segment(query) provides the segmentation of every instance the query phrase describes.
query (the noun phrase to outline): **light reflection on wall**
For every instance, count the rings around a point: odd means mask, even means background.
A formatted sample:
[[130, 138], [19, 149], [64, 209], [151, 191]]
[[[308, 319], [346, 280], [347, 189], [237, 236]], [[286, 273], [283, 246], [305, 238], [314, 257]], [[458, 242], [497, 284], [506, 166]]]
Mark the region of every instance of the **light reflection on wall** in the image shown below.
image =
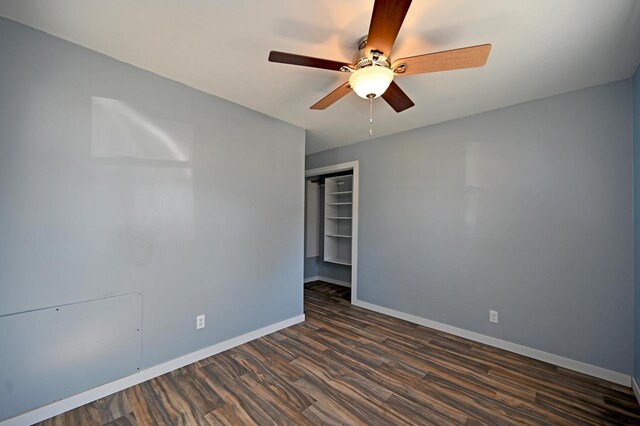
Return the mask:
[[154, 117], [120, 100], [97, 97], [92, 97], [92, 143], [91, 148], [93, 157], [121, 158], [125, 157], [150, 160], [188, 161], [193, 140], [193, 124]]
[[480, 229], [478, 229], [478, 216], [480, 212], [480, 203], [482, 195], [482, 189], [489, 186], [488, 179], [490, 178], [488, 175], [489, 171], [487, 161], [487, 145], [479, 142], [465, 142], [465, 203], [464, 222], [467, 228], [467, 235], [470, 237], [477, 237], [481, 235]]
[[178, 240], [192, 240], [194, 223], [193, 176], [191, 165], [191, 152], [194, 136], [194, 124], [161, 118], [144, 108], [124, 101], [92, 96], [92, 124], [91, 155], [94, 160], [97, 174], [96, 217], [97, 224], [107, 231], [108, 244], [122, 261], [134, 267], [143, 267], [153, 261], [158, 246]]

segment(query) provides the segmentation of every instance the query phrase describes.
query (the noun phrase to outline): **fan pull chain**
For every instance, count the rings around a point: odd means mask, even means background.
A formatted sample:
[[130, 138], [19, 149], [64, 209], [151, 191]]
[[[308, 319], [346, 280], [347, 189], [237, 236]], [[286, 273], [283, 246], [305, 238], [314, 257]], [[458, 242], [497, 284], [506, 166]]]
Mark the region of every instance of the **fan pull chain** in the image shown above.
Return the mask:
[[368, 97], [370, 102], [370, 109], [369, 114], [370, 112], [369, 123], [369, 135], [370, 137], [373, 136], [373, 100], [374, 96], [373, 95], [369, 95]]

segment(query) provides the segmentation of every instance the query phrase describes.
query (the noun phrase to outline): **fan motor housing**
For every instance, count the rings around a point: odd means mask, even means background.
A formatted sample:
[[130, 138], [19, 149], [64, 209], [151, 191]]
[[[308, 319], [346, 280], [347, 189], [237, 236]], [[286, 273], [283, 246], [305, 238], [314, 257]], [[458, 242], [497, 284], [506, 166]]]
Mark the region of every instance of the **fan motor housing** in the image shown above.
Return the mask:
[[358, 42], [358, 52], [354, 56], [353, 62], [355, 70], [374, 65], [384, 67], [389, 69], [391, 65], [389, 59], [381, 52], [373, 50], [368, 55], [366, 51], [367, 40], [367, 36], [363, 36]]

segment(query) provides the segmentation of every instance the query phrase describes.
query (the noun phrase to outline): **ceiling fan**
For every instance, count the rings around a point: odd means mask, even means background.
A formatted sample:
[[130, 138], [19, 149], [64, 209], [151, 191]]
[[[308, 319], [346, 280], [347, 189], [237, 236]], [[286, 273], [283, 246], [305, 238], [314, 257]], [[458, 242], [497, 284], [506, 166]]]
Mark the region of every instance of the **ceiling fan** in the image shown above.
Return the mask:
[[353, 64], [337, 61], [275, 51], [271, 51], [268, 60], [273, 62], [317, 68], [350, 73], [349, 81], [343, 84], [312, 106], [312, 110], [324, 110], [353, 90], [362, 98], [369, 99], [371, 109], [373, 99], [381, 96], [397, 113], [413, 107], [414, 103], [393, 80], [395, 76], [400, 76], [477, 67], [482, 67], [486, 63], [492, 44], [486, 44], [414, 56], [391, 61], [391, 51], [412, 0], [375, 0], [368, 34], [359, 41]]

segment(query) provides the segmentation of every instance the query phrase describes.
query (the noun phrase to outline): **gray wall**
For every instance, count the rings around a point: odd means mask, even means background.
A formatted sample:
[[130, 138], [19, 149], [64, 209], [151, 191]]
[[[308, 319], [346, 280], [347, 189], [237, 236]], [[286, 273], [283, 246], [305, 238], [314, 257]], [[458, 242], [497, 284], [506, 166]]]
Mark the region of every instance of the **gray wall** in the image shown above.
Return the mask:
[[331, 278], [337, 280], [347, 283], [351, 283], [351, 267], [346, 265], [342, 265], [328, 262], [324, 262], [323, 260], [319, 258], [318, 263], [318, 276], [327, 278]]
[[[631, 81], [627, 80], [527, 103], [307, 156], [307, 169], [353, 160], [360, 160], [360, 205], [358, 299], [627, 374], [632, 373], [633, 323]], [[499, 310], [499, 324], [488, 321], [489, 309]]]
[[[0, 317], [0, 321], [20, 312], [134, 292], [143, 292], [141, 368], [146, 368], [273, 323], [302, 314], [304, 153], [304, 130], [69, 43], [8, 20], [0, 18]], [[207, 328], [195, 331], [195, 316], [207, 314]], [[10, 351], [11, 337], [1, 342], [3, 350]], [[67, 395], [50, 395], [51, 400]], [[2, 413], [0, 418], [17, 413]]]
[[[305, 252], [303, 272], [304, 279], [314, 277], [318, 275], [318, 256], [306, 257], [306, 250]], [[304, 237], [305, 241], [305, 248], [307, 244], [307, 228], [308, 230], [307, 217], [308, 213], [307, 211], [309, 202], [308, 199], [307, 182], [305, 179], [305, 195], [304, 212], [305, 214], [304, 219], [305, 233]], [[318, 230], [318, 236], [320, 233], [319, 228]], [[317, 211], [320, 211], [319, 207]], [[319, 218], [317, 222], [320, 222]], [[319, 197], [318, 200], [319, 203]]]
[[314, 256], [316, 257], [305, 257], [304, 264], [304, 277], [305, 279], [317, 276], [318, 274], [318, 262], [319, 256]]
[[639, 66], [633, 77], [633, 144], [634, 180], [634, 270], [634, 285], [635, 289], [634, 304], [634, 376], [636, 380], [640, 382], [640, 68]]

